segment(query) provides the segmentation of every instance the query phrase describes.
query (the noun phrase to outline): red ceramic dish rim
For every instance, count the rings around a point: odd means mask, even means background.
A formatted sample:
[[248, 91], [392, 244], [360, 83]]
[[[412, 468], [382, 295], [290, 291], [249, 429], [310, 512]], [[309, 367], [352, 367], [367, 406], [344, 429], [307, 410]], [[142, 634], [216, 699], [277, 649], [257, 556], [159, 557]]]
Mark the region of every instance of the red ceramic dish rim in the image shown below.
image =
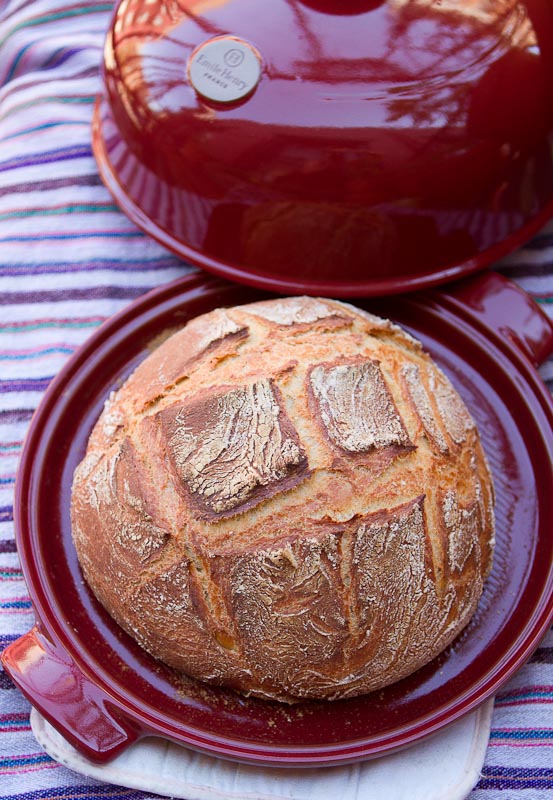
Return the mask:
[[[387, 736], [385, 741], [363, 740], [325, 746], [283, 747], [235, 740], [189, 728], [184, 730], [162, 715], [153, 715], [150, 710], [129, 696], [124, 686], [113, 680], [108, 671], [101, 673], [93, 671], [85, 656], [80, 653], [65, 623], [53, 609], [44, 577], [40, 574], [27, 525], [27, 499], [32, 482], [40, 478], [33, 471], [33, 459], [40, 444], [43, 428], [48, 426], [49, 413], [75, 372], [105, 342], [118, 337], [119, 332], [131, 323], [138, 307], [142, 314], [161, 314], [165, 302], [170, 302], [177, 283], [153, 291], [105, 323], [64, 367], [50, 386], [32, 421], [27, 437], [20, 467], [20, 478], [17, 483], [15, 508], [17, 542], [30, 595], [39, 624], [53, 642], [59, 643], [82, 672], [106, 693], [111, 703], [146, 733], [151, 732], [169, 737], [203, 751], [229, 758], [282, 766], [306, 766], [339, 764], [374, 756], [406, 746], [427, 736], [475, 708], [492, 695], [530, 656], [547, 630], [553, 617], [553, 574], [543, 589], [540, 603], [526, 623], [524, 639], [511, 649], [509, 657], [482, 678], [477, 687], [471, 686], [440, 712], [433, 711], [411, 723], [398, 726], [394, 735]], [[551, 426], [553, 422], [553, 401], [526, 358], [506, 339], [494, 343], [515, 371], [523, 373], [532, 385], [535, 399]], [[462, 304], [453, 299], [441, 297], [442, 306], [463, 323], [465, 315]], [[192, 293], [213, 282], [201, 277], [185, 279], [184, 284]], [[224, 288], [228, 295], [240, 295], [240, 287]], [[40, 711], [40, 698], [30, 697]], [[475, 338], [486, 334], [475, 327]]]
[[351, 282], [306, 280], [299, 277], [295, 280], [287, 278], [257, 273], [251, 269], [217, 259], [188, 245], [150, 219], [128, 194], [111, 165], [102, 133], [102, 116], [111, 113], [106, 98], [98, 97], [95, 104], [92, 127], [92, 148], [101, 177], [116, 203], [129, 219], [147, 234], [180, 258], [217, 276], [248, 286], [266, 291], [288, 294], [321, 294], [343, 298], [383, 296], [431, 288], [481, 271], [520, 247], [535, 235], [553, 216], [553, 198], [541, 208], [534, 217], [501, 241], [482, 251], [476, 256], [466, 261], [449, 264], [427, 273], [412, 273], [387, 279], [373, 279]]

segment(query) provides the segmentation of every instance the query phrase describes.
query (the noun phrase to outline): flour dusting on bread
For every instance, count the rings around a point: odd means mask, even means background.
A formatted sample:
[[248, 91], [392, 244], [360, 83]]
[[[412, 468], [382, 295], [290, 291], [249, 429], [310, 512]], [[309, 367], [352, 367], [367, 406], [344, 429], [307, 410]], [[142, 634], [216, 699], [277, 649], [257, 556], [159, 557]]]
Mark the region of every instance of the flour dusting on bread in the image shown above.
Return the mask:
[[491, 568], [494, 542], [493, 482], [476, 425], [457, 391], [415, 338], [395, 324], [346, 303], [323, 298], [290, 297], [215, 310], [195, 318], [160, 344], [109, 399], [90, 437], [87, 453], [74, 474], [71, 511], [74, 543], [87, 583], [114, 619], [153, 656], [191, 677], [259, 697], [285, 701], [347, 698], [382, 688], [414, 672], [444, 650], [472, 619]]

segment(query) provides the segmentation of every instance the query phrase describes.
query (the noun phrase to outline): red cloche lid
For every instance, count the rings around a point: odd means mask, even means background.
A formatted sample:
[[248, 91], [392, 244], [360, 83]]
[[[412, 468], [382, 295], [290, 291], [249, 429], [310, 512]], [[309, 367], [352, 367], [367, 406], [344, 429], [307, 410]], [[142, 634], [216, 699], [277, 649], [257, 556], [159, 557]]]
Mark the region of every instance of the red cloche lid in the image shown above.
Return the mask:
[[355, 296], [391, 293], [438, 283], [487, 266], [532, 236], [553, 212], [553, 4], [548, 0], [241, 0], [122, 0], [116, 8], [105, 47], [105, 90], [96, 107], [93, 135], [94, 149], [101, 173], [120, 206], [137, 224], [184, 259], [231, 279], [269, 290]]

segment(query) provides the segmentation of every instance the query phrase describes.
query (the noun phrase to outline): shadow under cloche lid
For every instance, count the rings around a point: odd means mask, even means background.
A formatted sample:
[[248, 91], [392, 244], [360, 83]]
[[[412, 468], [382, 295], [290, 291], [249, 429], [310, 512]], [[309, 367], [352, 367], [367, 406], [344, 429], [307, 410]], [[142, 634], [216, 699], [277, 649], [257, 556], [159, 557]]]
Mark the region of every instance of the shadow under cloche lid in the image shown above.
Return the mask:
[[388, 294], [440, 283], [487, 266], [531, 237], [553, 212], [553, 5], [547, 0], [270, 0], [124, 0], [116, 8], [105, 46], [104, 90], [97, 104], [93, 128], [94, 150], [101, 174], [120, 206], [140, 227], [184, 259], [233, 280], [269, 290], [353, 296]]

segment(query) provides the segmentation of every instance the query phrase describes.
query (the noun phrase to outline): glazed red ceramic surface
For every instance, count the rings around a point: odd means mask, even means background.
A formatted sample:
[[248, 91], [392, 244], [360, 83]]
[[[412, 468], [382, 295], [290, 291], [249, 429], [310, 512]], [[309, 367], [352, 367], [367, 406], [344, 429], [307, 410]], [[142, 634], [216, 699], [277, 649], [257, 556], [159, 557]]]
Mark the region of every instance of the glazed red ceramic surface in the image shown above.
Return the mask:
[[553, 507], [551, 503], [553, 436], [553, 404], [535, 368], [553, 347], [553, 328], [528, 296], [496, 274], [482, 274], [450, 288], [384, 300], [361, 301], [358, 305], [398, 321], [419, 338], [454, 382], [477, 420], [493, 472], [497, 493], [497, 544], [493, 568], [476, 615], [464, 632], [442, 655], [412, 676], [381, 691], [351, 700], [287, 705], [244, 698], [232, 692], [188, 681], [152, 659], [109, 618], [84, 583], [71, 540], [69, 511], [71, 479], [106, 397], [151, 349], [162, 334], [198, 314], [222, 305], [250, 302], [262, 293], [197, 273], [151, 293], [103, 325], [71, 359], [51, 385], [32, 422], [25, 444], [16, 485], [16, 531], [18, 548], [37, 620], [35, 627], [3, 651], [4, 667], [28, 698], [79, 751], [98, 762], [108, 760], [139, 737], [153, 733], [207, 753], [250, 762], [286, 766], [331, 765], [377, 756], [404, 747], [438, 730], [490, 697], [534, 651], [553, 618]]
[[104, 89], [96, 110], [93, 141], [100, 172], [120, 206], [137, 224], [177, 254], [207, 270], [248, 285], [285, 293], [324, 293], [345, 297], [389, 294], [439, 283], [483, 268], [530, 237], [553, 212], [553, 4], [548, 0], [303, 0], [219, 0], [125, 0], [117, 5], [105, 46]]

